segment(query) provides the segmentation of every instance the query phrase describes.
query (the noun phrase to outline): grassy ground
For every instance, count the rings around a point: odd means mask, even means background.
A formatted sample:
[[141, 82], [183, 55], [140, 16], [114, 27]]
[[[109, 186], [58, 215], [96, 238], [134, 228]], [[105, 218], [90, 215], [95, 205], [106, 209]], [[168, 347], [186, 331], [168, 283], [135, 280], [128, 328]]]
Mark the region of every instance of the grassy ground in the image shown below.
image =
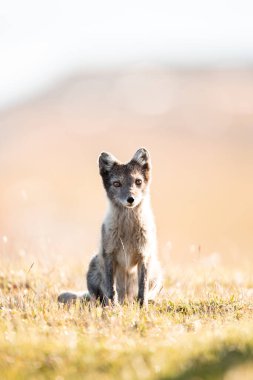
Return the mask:
[[186, 270], [171, 269], [165, 280], [165, 287], [156, 304], [149, 307], [148, 311], [140, 310], [136, 304], [105, 308], [78, 304], [69, 308], [58, 307], [56, 300], [59, 291], [76, 285], [73, 279], [81, 277], [80, 269], [72, 269], [66, 266], [67, 271], [47, 268], [39, 269], [35, 262], [34, 267], [15, 270], [8, 265], [2, 267], [0, 273], [0, 379], [91, 379], [102, 380], [113, 379], [172, 379], [176, 380], [219, 379], [232, 380], [253, 378], [253, 323], [252, 315], [253, 307], [253, 278], [245, 273], [198, 267]]

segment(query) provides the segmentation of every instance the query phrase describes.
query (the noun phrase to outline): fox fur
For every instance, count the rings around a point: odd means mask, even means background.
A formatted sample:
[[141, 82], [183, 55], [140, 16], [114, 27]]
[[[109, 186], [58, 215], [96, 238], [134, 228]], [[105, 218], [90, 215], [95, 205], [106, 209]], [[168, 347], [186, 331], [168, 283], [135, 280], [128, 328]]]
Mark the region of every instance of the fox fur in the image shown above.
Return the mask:
[[98, 299], [105, 305], [124, 302], [124, 300], [132, 301], [136, 299], [141, 305], [147, 305], [149, 300], [154, 300], [162, 287], [162, 277], [160, 265], [157, 256], [156, 229], [150, 203], [151, 160], [148, 151], [140, 147], [129, 162], [124, 164], [117, 160], [112, 154], [103, 152], [99, 158], [99, 170], [109, 202], [108, 210], [101, 228], [101, 239], [99, 251], [91, 260], [87, 274], [87, 283], [88, 293], [80, 294], [66, 292], [57, 297], [59, 302], [68, 303], [78, 298], [83, 299]]

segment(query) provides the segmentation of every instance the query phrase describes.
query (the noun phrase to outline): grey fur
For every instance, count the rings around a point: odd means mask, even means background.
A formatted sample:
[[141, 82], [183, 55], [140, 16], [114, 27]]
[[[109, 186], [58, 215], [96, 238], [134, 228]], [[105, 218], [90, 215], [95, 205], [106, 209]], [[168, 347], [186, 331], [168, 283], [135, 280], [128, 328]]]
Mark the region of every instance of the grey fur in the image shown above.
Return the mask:
[[78, 298], [81, 302], [90, 301], [91, 299], [91, 297], [89, 293], [87, 292], [83, 293], [67, 292], [63, 292], [65, 293], [61, 293], [58, 297], [58, 302], [66, 304], [75, 303]]
[[[122, 302], [126, 299], [130, 301], [137, 298], [141, 306], [147, 304], [149, 299], [153, 301], [162, 288], [162, 276], [159, 262], [157, 258], [156, 241], [156, 230], [150, 203], [149, 190], [151, 166], [150, 157], [147, 149], [141, 148], [136, 152], [131, 161], [126, 164], [121, 164], [112, 154], [103, 152], [99, 158], [99, 167], [103, 182], [109, 201], [109, 208], [102, 226], [100, 250], [98, 254], [91, 259], [87, 275], [87, 285], [91, 299], [98, 299], [104, 304]], [[58, 300], [65, 303], [64, 295], [60, 295]]]

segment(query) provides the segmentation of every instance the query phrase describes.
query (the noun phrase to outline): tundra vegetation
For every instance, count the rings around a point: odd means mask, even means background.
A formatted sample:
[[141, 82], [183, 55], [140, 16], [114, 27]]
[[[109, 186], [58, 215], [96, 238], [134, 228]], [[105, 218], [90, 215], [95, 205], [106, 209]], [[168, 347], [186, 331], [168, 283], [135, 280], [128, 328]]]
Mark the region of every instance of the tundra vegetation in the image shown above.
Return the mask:
[[42, 264], [38, 261], [31, 265], [21, 261], [8, 261], [2, 260], [0, 275], [0, 379], [93, 379], [161, 379], [187, 380], [200, 379], [223, 379], [228, 380], [253, 378], [253, 277], [247, 269], [243, 270], [203, 266], [200, 262], [183, 269], [175, 266], [166, 269], [164, 289], [155, 303], [149, 305], [148, 310], [139, 308], [136, 303], [104, 308], [100, 305], [78, 302], [68, 307], [56, 304], [57, 296], [62, 289], [67, 288], [77, 289], [86, 286], [81, 266], [74, 267], [65, 263], [52, 266]]

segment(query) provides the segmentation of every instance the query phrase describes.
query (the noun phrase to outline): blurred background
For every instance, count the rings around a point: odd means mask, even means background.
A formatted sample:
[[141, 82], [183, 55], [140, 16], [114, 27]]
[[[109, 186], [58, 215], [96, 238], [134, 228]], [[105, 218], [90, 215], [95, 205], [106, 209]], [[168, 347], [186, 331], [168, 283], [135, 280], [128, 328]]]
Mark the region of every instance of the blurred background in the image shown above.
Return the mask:
[[106, 207], [106, 198], [98, 172], [97, 159], [100, 151], [110, 151], [122, 161], [128, 161], [139, 147], [144, 146], [150, 150], [153, 162], [152, 202], [157, 224], [160, 256], [164, 266], [174, 263], [186, 265], [199, 260], [205, 265], [247, 265], [252, 258], [253, 234], [253, 7], [251, 0], [173, 1], [129, 1], [125, 3], [114, 0], [100, 1], [48, 1], [10, 0], [0, 7], [0, 259], [4, 257], [58, 261], [60, 265], [76, 257], [83, 269], [99, 243], [100, 226]]

